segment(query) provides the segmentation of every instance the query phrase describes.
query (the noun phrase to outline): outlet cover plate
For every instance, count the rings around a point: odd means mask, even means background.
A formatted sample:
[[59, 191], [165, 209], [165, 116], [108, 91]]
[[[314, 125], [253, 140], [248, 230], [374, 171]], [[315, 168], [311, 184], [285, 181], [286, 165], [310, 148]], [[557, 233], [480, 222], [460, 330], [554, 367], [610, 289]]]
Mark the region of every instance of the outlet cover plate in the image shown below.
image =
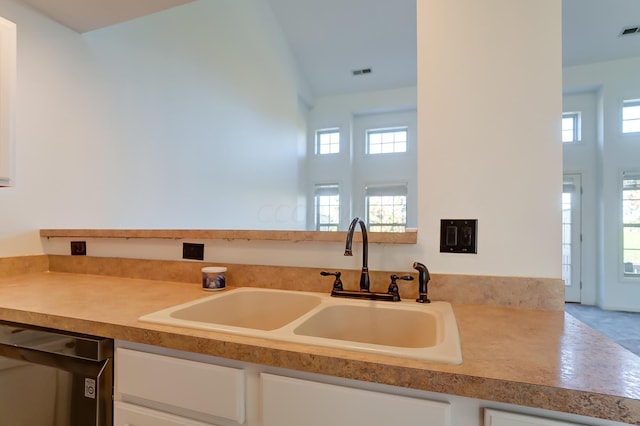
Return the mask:
[[442, 219], [441, 221], [440, 252], [445, 253], [456, 253], [477, 254], [477, 233], [478, 219]]
[[183, 243], [183, 259], [200, 260], [204, 260], [204, 244], [194, 243]]
[[86, 242], [84, 241], [71, 241], [70, 243], [70, 247], [71, 255], [74, 256], [86, 256]]

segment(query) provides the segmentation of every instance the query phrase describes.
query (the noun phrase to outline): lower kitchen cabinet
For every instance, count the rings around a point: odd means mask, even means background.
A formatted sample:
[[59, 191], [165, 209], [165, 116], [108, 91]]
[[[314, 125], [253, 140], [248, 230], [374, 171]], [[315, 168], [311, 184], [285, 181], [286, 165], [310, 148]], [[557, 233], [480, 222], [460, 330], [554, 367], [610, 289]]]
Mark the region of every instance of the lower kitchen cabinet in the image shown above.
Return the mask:
[[[234, 368], [169, 356], [117, 347], [115, 357], [115, 390], [118, 401], [166, 412], [200, 421], [204, 419], [206, 423], [193, 424], [216, 424], [220, 421], [229, 421], [233, 424], [243, 424], [245, 420], [245, 373], [243, 369]], [[120, 405], [120, 415], [123, 411], [131, 415], [131, 407]], [[166, 423], [170, 425], [183, 423]], [[122, 426], [129, 423], [123, 421]], [[129, 424], [138, 426], [135, 422]]]
[[353, 380], [272, 367], [130, 342], [116, 341], [114, 426], [360, 426], [386, 426], [390, 425], [419, 426], [625, 426], [621, 423], [535, 408]]
[[484, 426], [584, 426], [577, 423], [571, 423], [534, 416], [507, 412], [490, 409], [485, 409]]
[[263, 426], [302, 426], [351, 425], [384, 426], [392, 425], [415, 426], [450, 426], [450, 404], [446, 403], [365, 390], [263, 373], [261, 379]]
[[114, 426], [211, 426], [211, 423], [205, 423], [151, 409], [118, 401], [114, 402]]

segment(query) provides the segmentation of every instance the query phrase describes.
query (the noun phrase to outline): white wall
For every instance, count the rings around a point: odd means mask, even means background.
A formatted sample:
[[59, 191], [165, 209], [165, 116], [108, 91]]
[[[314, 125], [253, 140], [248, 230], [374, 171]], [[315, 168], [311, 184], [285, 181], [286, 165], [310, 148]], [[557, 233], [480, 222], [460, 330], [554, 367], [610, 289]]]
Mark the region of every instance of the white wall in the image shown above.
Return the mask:
[[[640, 171], [640, 137], [636, 135], [622, 135], [621, 130], [621, 106], [624, 99], [640, 99], [640, 82], [637, 77], [640, 72], [640, 57], [626, 59], [565, 68], [563, 72], [563, 84], [566, 91], [596, 88], [594, 103], [590, 108], [596, 110], [596, 138], [591, 148], [594, 152], [587, 152], [588, 145], [583, 149], [565, 150], [567, 167], [584, 169], [589, 177], [592, 188], [585, 187], [585, 192], [594, 193], [596, 198], [594, 209], [583, 208], [583, 216], [596, 224], [595, 237], [597, 251], [593, 260], [599, 265], [595, 282], [597, 298], [594, 302], [606, 309], [613, 309], [637, 311], [640, 299], [640, 283], [637, 279], [624, 277], [622, 268], [621, 193], [621, 174], [623, 170]], [[577, 95], [571, 95], [564, 98], [575, 103]], [[586, 232], [593, 231], [587, 227]]]
[[304, 219], [289, 215], [274, 216], [275, 206], [294, 211], [298, 203], [298, 106], [299, 80], [295, 65], [270, 12], [262, 2], [198, 2], [81, 36], [10, 0], [0, 0], [0, 12], [18, 26], [18, 83], [16, 129], [16, 187], [0, 189], [0, 256], [42, 252], [37, 229], [54, 227], [201, 228], [255, 228], [272, 229], [304, 227]]
[[[552, 277], [561, 277], [561, 209], [562, 155], [559, 129], [561, 112], [561, 2], [557, 0], [493, 0], [478, 2], [471, 0], [430, 0], [418, 3], [418, 70], [418, 118], [420, 140], [418, 170], [420, 196], [420, 245], [426, 257], [440, 272]], [[478, 255], [439, 254], [439, 227], [441, 218], [478, 219]]]
[[[562, 165], [559, 120], [561, 109], [560, 0], [490, 0], [479, 3], [474, 0], [428, 0], [418, 3], [418, 131], [419, 240], [417, 246], [371, 246], [369, 264], [372, 269], [409, 270], [412, 260], [424, 261], [433, 272], [559, 278], [561, 274], [560, 238]], [[67, 226], [116, 227], [123, 222], [121, 210], [138, 219], [131, 223], [154, 227], [157, 202], [137, 211], [127, 205], [134, 197], [121, 198], [111, 187], [125, 188], [128, 179], [113, 174], [110, 166], [122, 163], [125, 171], [133, 172], [135, 162], [125, 159], [128, 153], [146, 154], [143, 160], [152, 160], [156, 154], [146, 146], [162, 134], [157, 132], [147, 139], [135, 120], [120, 123], [124, 115], [109, 107], [109, 118], [85, 129], [88, 137], [76, 137], [75, 142], [57, 137], [54, 146], [76, 156], [76, 161], [90, 177], [66, 187], [63, 195], [46, 197], [49, 202], [41, 204], [49, 210], [36, 217], [27, 209], [47, 193], [35, 188], [48, 174], [34, 171], [27, 205], [12, 207], [13, 213], [7, 216], [26, 232], [43, 227]], [[359, 256], [344, 258], [338, 244], [247, 242], [211, 242], [211, 259], [220, 262], [240, 261], [250, 263], [358, 268]], [[478, 255], [440, 254], [438, 239], [440, 218], [479, 218]], [[121, 242], [105, 241], [92, 254], [171, 256], [179, 258], [179, 242]], [[89, 91], [86, 98], [101, 100], [92, 108], [121, 104], [119, 91], [94, 99], [92, 80], [117, 74], [117, 63], [112, 63], [109, 72], [99, 66], [90, 76], [76, 76]], [[83, 43], [77, 36], [56, 28], [61, 33], [58, 45], [40, 40], [48, 48], [36, 55], [36, 47], [29, 49], [35, 59], [54, 55]], [[71, 173], [49, 165], [54, 190], [70, 180]], [[44, 134], [52, 134], [50, 122], [41, 110], [26, 127], [44, 126]], [[86, 40], [86, 48], [97, 46], [114, 55], [108, 48], [109, 41], [99, 33]], [[162, 108], [135, 116], [136, 120], [165, 118], [169, 115]], [[34, 65], [25, 70], [34, 84], [48, 73]], [[32, 163], [45, 143], [34, 143], [32, 154], [21, 159], [25, 166]], [[159, 70], [163, 82], [168, 82], [168, 73], [182, 70], [168, 62], [168, 70]], [[137, 51], [146, 45], [143, 40], [127, 49], [133, 63]], [[73, 121], [86, 112], [61, 106]], [[82, 69], [82, 59], [75, 58], [69, 72]], [[147, 72], [134, 81], [147, 88], [143, 78], [157, 78]], [[11, 233], [2, 220], [3, 246]], [[78, 132], [61, 120], [59, 131]], [[63, 249], [48, 241], [47, 253]], [[191, 219], [196, 213], [177, 210], [170, 211], [175, 215], [184, 213]], [[45, 93], [56, 90], [57, 79], [52, 87], [43, 83]], [[164, 92], [148, 94], [155, 99], [164, 100]], [[66, 205], [51, 207], [53, 201], [62, 198]], [[155, 165], [151, 172], [161, 177], [161, 166]], [[143, 184], [135, 184], [149, 190], [147, 177], [142, 176]], [[238, 90], [230, 92], [230, 97], [247, 95]], [[77, 92], [69, 102], [84, 106], [73, 98], [84, 96]], [[30, 145], [33, 138], [21, 139], [20, 145]], [[14, 218], [24, 209], [28, 219]], [[19, 254], [19, 250], [9, 248], [3, 254]], [[31, 244], [26, 252], [37, 253], [39, 249]], [[115, 124], [118, 128], [117, 138], [109, 130]], [[97, 126], [101, 132], [97, 136], [88, 130]], [[64, 159], [50, 148], [47, 154]], [[198, 75], [199, 63], [189, 72]], [[129, 26], [112, 31], [134, 31]], [[89, 198], [100, 188], [100, 197]], [[47, 161], [41, 160], [35, 163], [41, 168]], [[90, 198], [91, 207], [80, 204]], [[3, 193], [2, 205], [10, 199]], [[92, 215], [80, 214], [85, 208]], [[99, 173], [98, 178], [87, 172]], [[167, 125], [165, 131], [175, 131]]]

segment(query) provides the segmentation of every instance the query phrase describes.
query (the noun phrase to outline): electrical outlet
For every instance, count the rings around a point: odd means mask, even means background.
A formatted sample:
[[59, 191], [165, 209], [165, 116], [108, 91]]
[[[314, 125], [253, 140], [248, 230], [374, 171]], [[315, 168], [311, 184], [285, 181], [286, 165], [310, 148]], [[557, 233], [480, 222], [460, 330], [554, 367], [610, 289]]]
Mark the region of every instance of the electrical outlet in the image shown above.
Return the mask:
[[188, 243], [183, 243], [183, 259], [204, 260], [204, 244]]
[[84, 241], [72, 241], [70, 244], [71, 255], [74, 256], [86, 256], [86, 242]]

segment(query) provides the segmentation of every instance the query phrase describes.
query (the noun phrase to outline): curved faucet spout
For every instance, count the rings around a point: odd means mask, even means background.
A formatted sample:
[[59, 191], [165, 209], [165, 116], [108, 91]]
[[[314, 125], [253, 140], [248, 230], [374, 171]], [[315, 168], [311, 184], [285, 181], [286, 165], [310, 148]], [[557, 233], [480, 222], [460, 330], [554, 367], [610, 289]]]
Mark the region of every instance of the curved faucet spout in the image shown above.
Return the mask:
[[363, 249], [363, 258], [361, 275], [360, 280], [360, 290], [364, 292], [369, 292], [370, 286], [368, 271], [368, 240], [366, 226], [363, 220], [356, 216], [351, 222], [349, 226], [346, 238], [345, 251], [344, 256], [352, 256], [352, 245], [353, 235], [355, 231], [356, 225], [360, 225], [362, 235]]

